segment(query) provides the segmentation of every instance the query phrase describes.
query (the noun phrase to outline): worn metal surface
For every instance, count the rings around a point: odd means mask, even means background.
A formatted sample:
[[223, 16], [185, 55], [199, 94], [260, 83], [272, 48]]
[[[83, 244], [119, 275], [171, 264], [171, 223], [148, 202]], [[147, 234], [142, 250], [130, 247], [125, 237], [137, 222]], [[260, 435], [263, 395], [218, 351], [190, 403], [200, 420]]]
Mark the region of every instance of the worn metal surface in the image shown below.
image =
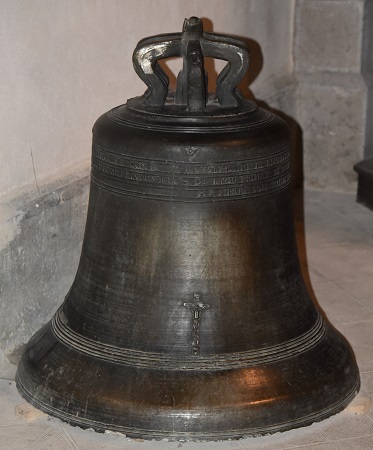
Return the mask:
[[[180, 439], [213, 440], [271, 433], [309, 424], [342, 410], [360, 388], [358, 370], [350, 348], [342, 336], [326, 323], [308, 295], [300, 271], [291, 212], [288, 130], [278, 117], [241, 98], [235, 86], [247, 68], [248, 54], [242, 42], [202, 32], [200, 20], [192, 18], [185, 22], [183, 34], [165, 35], [140, 41], [134, 53], [135, 68], [148, 86], [148, 92], [101, 116], [94, 126], [90, 201], [84, 242], [77, 276], [65, 301], [52, 320], [31, 339], [19, 366], [17, 382], [21, 394], [37, 407], [68, 422], [102, 431], [109, 428], [134, 437]], [[175, 97], [167, 98], [167, 80], [156, 60], [180, 53], [185, 61]], [[218, 79], [216, 99], [206, 94], [203, 57], [210, 54], [230, 61]]]

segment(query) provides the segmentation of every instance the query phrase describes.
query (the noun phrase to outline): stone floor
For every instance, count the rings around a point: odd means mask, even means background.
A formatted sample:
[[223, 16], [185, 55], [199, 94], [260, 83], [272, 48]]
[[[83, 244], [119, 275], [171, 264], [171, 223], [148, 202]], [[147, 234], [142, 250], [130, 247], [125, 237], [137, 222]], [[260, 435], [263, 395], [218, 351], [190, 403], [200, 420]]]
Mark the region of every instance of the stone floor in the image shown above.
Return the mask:
[[71, 427], [45, 415], [26, 420], [27, 414], [21, 412], [26, 406], [24, 401], [17, 393], [14, 380], [0, 380], [0, 449], [25, 449], [29, 450], [58, 449], [88, 450], [108, 449], [169, 450], [174, 449], [229, 450], [256, 449], [311, 449], [316, 450], [373, 449], [373, 412], [367, 405], [367, 398], [373, 397], [373, 212], [355, 203], [353, 195], [309, 191], [298, 195], [296, 205], [296, 218], [298, 245], [306, 281], [310, 291], [332, 323], [347, 337], [355, 352], [361, 373], [362, 387], [357, 402], [360, 406], [365, 398], [365, 413], [355, 414], [349, 409], [320, 423], [303, 428], [266, 437], [220, 442], [203, 443], [132, 440], [123, 436], [110, 433], [106, 435]]

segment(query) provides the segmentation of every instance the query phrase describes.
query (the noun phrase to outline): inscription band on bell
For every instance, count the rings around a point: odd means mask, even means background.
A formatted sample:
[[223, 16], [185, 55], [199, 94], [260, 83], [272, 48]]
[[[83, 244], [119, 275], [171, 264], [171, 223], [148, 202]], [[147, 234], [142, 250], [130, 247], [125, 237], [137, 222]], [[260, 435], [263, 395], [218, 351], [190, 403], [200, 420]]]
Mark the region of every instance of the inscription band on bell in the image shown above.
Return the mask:
[[266, 157], [238, 161], [194, 162], [154, 160], [141, 159], [127, 155], [117, 155], [94, 144], [92, 162], [92, 179], [96, 184], [105, 189], [125, 194], [144, 198], [167, 199], [171, 197], [176, 200], [183, 201], [205, 201], [212, 198], [217, 200], [246, 198], [262, 195], [267, 192], [274, 192], [287, 186], [290, 181], [290, 153], [287, 147], [277, 154]]

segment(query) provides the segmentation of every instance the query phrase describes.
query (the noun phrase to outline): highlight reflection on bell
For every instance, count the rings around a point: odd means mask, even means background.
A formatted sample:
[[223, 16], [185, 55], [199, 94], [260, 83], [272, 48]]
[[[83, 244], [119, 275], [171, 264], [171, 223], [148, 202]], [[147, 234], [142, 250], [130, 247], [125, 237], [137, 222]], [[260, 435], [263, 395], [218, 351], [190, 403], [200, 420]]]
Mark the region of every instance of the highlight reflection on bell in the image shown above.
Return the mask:
[[[242, 98], [236, 87], [248, 68], [248, 52], [243, 42], [229, 37], [204, 33], [200, 19], [186, 19], [183, 32], [141, 40], [134, 52], [134, 68], [149, 88], [143, 96], [137, 97], [101, 116], [94, 126], [90, 200], [82, 254], [76, 278], [65, 300], [53, 319], [31, 338], [17, 372], [18, 391], [33, 405], [72, 424], [101, 431], [111, 429], [134, 437], [180, 439], [223, 439], [271, 433], [309, 424], [341, 411], [355, 395], [360, 385], [356, 363], [346, 340], [324, 320], [306, 292], [299, 266], [291, 212], [289, 146], [287, 128], [277, 116]], [[208, 56], [229, 61], [217, 81], [216, 98], [206, 94], [203, 58]], [[179, 75], [175, 97], [167, 96], [167, 78], [156, 61], [173, 56], [183, 56], [183, 69]]]

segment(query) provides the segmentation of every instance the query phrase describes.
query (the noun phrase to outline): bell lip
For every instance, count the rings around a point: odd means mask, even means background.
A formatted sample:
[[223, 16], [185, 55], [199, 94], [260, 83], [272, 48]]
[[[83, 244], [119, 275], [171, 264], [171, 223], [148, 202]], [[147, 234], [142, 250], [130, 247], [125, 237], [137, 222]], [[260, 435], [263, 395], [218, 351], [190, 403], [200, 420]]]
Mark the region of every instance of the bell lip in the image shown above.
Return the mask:
[[19, 378], [19, 374], [17, 370], [16, 379], [16, 386], [21, 396], [28, 402], [45, 413], [63, 421], [74, 427], [79, 427], [85, 429], [93, 429], [95, 432], [104, 433], [108, 431], [118, 432], [129, 438], [140, 438], [148, 440], [161, 440], [166, 438], [169, 441], [194, 441], [198, 442], [211, 441], [237, 440], [247, 438], [266, 436], [299, 428], [303, 428], [326, 419], [343, 411], [356, 396], [360, 389], [360, 379], [359, 375], [356, 384], [350, 392], [338, 402], [321, 411], [316, 412], [295, 420], [271, 426], [267, 426], [250, 429], [239, 429], [228, 431], [216, 432], [175, 432], [171, 430], [159, 431], [128, 427], [112, 424], [107, 424], [89, 419], [83, 418], [77, 419], [76, 415], [66, 413], [43, 402], [35, 398], [23, 385]]
[[[215, 441], [267, 435], [310, 425], [338, 413], [346, 407], [359, 391], [360, 385], [359, 373], [355, 358], [350, 346], [343, 336], [332, 327], [328, 328], [329, 336], [320, 348], [318, 344], [303, 354], [296, 364], [298, 376], [302, 368], [310, 367], [316, 353], [321, 364], [315, 370], [320, 373], [319, 380], [315, 385], [312, 373], [308, 377], [309, 381], [301, 387], [294, 388], [288, 381], [296, 382], [295, 372], [281, 383], [292, 388], [281, 393], [273, 398], [261, 401], [234, 403], [238, 393], [233, 394], [232, 404], [227, 404], [227, 394], [231, 399], [232, 392], [226, 393], [220, 407], [209, 400], [205, 406], [200, 405], [186, 408], [185, 403], [180, 403], [180, 408], [172, 410], [166, 405], [155, 404], [152, 398], [144, 404], [136, 381], [139, 371], [131, 367], [127, 371], [123, 369], [115, 376], [117, 384], [122, 386], [122, 382], [130, 383], [132, 392], [139, 392], [140, 396], [128, 397], [117, 409], [110, 406], [110, 398], [112, 387], [109, 380], [103, 390], [104, 397], [94, 401], [88, 414], [91, 418], [79, 417], [87, 406], [84, 394], [80, 398], [75, 396], [83, 387], [78, 387], [83, 375], [75, 380], [76, 386], [68, 398], [59, 382], [70, 375], [65, 372], [63, 378], [59, 379], [58, 361], [74, 361], [78, 354], [80, 359], [74, 364], [70, 364], [70, 372], [73, 373], [77, 363], [81, 373], [89, 373], [93, 366], [99, 367], [102, 362], [91, 356], [82, 354], [60, 342], [51, 331], [49, 321], [30, 341], [21, 360], [16, 376], [16, 385], [22, 397], [37, 408], [74, 426], [93, 429], [98, 432], [109, 430], [122, 433], [129, 437], [160, 440]], [[177, 371], [143, 370], [145, 386], [150, 379], [157, 393], [166, 393], [165, 387], [159, 382], [167, 376], [176, 393], [190, 372]], [[211, 390], [210, 380], [217, 380], [217, 387], [230, 386], [242, 369], [225, 370], [223, 385], [213, 373], [207, 375], [197, 372], [201, 390], [204, 385]], [[55, 367], [50, 374], [44, 373], [41, 377], [33, 360], [28, 351], [34, 344], [46, 354], [41, 363], [44, 369], [48, 364], [50, 349], [54, 348], [55, 361], [49, 360]], [[114, 370], [115, 364], [106, 363], [100, 367], [102, 379]], [[282, 363], [276, 362], [262, 366], [284, 375]], [[334, 363], [339, 360], [341, 347], [345, 348], [344, 364], [335, 369]], [[329, 361], [327, 371], [322, 375], [323, 361], [334, 354], [335, 361]], [[321, 400], [329, 391], [327, 406], [322, 408]], [[108, 396], [108, 410], [99, 403]], [[47, 403], [50, 397], [54, 397], [57, 407]], [[288, 368], [295, 367], [291, 357], [286, 363]], [[230, 423], [231, 429], [221, 427], [222, 421]], [[143, 424], [148, 422], [146, 417], [150, 417], [149, 428], [144, 428]], [[258, 421], [251, 427], [246, 426], [252, 423], [250, 416]], [[333, 386], [337, 376], [341, 383]], [[43, 382], [43, 377], [49, 381], [49, 386]], [[260, 424], [263, 416], [267, 423]], [[56, 377], [50, 381], [49, 375]], [[271, 400], [269, 407], [266, 400]], [[205, 427], [205, 431], [201, 431], [201, 427]], [[293, 415], [296, 410], [298, 417]]]

